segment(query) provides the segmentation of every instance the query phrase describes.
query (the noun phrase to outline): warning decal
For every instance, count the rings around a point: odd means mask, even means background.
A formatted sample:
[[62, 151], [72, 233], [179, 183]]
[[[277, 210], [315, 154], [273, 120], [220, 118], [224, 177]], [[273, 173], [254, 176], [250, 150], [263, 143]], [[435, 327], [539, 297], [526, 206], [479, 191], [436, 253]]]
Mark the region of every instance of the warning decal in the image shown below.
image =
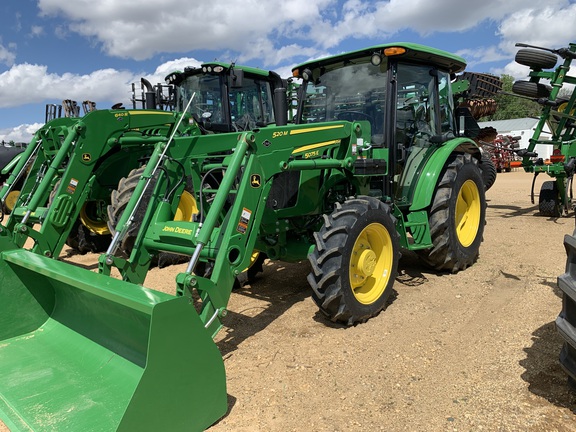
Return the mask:
[[68, 194], [74, 194], [75, 191], [78, 185], [78, 180], [73, 178], [71, 178], [66, 190]]
[[239, 221], [237, 227], [237, 231], [243, 234], [245, 234], [247, 230], [248, 226], [252, 213], [249, 209], [243, 208], [243, 210]]

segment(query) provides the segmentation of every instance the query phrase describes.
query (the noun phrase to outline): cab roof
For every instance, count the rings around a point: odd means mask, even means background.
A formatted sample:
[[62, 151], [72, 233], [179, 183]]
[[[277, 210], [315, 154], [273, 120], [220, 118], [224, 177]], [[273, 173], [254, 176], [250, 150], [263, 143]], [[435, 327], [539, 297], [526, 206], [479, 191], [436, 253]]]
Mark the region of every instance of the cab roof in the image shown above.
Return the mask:
[[241, 70], [245, 73], [255, 76], [259, 76], [270, 82], [270, 78], [276, 80], [280, 79], [279, 75], [274, 72], [253, 67], [222, 62], [215, 61], [213, 62], [207, 62], [202, 64], [198, 67], [185, 67], [183, 72], [179, 70], [172, 72], [166, 76], [166, 81], [171, 76], [175, 74], [185, 74], [182, 76], [190, 76], [204, 73], [204, 69], [211, 68], [209, 69], [214, 70], [218, 73], [227, 72], [233, 67], [236, 70]]
[[376, 52], [382, 53], [387, 48], [399, 47], [405, 49], [405, 53], [395, 55], [392, 57], [428, 64], [434, 65], [451, 73], [457, 73], [463, 71], [466, 66], [466, 61], [461, 57], [448, 52], [423, 45], [413, 43], [401, 42], [392, 43], [377, 45], [317, 60], [310, 61], [297, 66], [292, 69], [293, 72], [307, 68], [314, 69], [320, 67], [325, 67], [331, 65], [336, 66], [358, 58], [369, 56]]

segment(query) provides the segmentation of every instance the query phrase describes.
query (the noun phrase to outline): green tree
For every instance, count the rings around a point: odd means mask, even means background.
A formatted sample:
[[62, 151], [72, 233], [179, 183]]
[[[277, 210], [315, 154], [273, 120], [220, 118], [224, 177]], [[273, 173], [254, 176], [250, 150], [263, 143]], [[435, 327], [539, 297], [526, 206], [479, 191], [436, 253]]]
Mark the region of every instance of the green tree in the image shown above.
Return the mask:
[[498, 106], [497, 110], [493, 115], [483, 118], [482, 121], [506, 120], [509, 119], [529, 117], [539, 117], [541, 112], [541, 106], [530, 99], [516, 95], [511, 95], [514, 79], [512, 76], [504, 74], [501, 78], [503, 84], [502, 93], [497, 94], [495, 98]]

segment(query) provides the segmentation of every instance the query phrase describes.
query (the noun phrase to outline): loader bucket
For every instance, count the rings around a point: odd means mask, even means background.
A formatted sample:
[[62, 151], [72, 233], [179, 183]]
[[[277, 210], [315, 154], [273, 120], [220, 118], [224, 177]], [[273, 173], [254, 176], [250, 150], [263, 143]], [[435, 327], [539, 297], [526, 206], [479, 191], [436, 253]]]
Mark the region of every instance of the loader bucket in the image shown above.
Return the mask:
[[227, 406], [224, 364], [221, 355], [188, 298], [172, 296], [41, 256], [25, 250], [19, 249], [0, 253], [0, 416], [12, 431], [189, 431], [204, 430], [225, 414]]

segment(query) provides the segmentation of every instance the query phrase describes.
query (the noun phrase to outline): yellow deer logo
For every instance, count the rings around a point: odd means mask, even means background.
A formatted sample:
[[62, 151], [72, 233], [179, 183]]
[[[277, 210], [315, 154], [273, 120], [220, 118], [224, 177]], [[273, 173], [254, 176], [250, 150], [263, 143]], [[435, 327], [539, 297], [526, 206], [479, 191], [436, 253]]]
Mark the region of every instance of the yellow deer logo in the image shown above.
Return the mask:
[[250, 183], [253, 188], [259, 188], [261, 185], [261, 179], [260, 175], [256, 174], [252, 174], [250, 178]]

